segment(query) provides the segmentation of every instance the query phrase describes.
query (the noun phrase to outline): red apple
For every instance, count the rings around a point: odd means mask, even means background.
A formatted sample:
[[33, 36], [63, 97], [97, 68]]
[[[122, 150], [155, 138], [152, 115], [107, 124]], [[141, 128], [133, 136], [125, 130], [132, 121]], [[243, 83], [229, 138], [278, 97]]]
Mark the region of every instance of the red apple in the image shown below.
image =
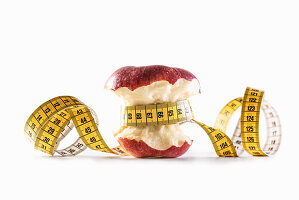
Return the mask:
[[146, 157], [170, 157], [168, 158], [174, 157], [178, 157], [182, 155], [188, 150], [191, 145], [186, 141], [184, 142], [182, 146], [178, 147], [174, 146], [174, 145], [165, 150], [161, 150], [155, 149], [149, 146], [142, 140], [138, 141], [136, 140], [132, 140], [125, 138], [120, 138], [118, 141], [123, 148], [126, 149], [126, 152], [135, 157], [141, 158]]
[[[200, 87], [199, 82], [195, 76], [188, 71], [183, 69], [158, 65], [151, 66], [137, 67], [130, 66], [124, 67], [117, 70], [112, 74], [106, 82], [105, 88], [111, 90], [125, 101], [126, 105], [138, 105], [174, 102], [186, 99], [191, 96], [200, 93]], [[115, 135], [117, 138], [121, 146], [130, 154], [135, 157], [177, 157], [182, 155], [188, 150], [192, 143], [192, 142], [183, 132], [178, 125], [170, 125], [164, 126], [162, 125], [154, 128], [121, 127], [120, 131]]]
[[[106, 82], [105, 87], [106, 89], [115, 90], [122, 87], [126, 87], [132, 91], [139, 87], [144, 86], [150, 85], [151, 83], [164, 80], [168, 82], [173, 85], [180, 79], [184, 79], [190, 81], [197, 78], [190, 72], [184, 69], [159, 65], [154, 65], [150, 66], [145, 66], [139, 67], [129, 66], [123, 67], [117, 70], [110, 76]], [[200, 93], [200, 89], [198, 92]]]

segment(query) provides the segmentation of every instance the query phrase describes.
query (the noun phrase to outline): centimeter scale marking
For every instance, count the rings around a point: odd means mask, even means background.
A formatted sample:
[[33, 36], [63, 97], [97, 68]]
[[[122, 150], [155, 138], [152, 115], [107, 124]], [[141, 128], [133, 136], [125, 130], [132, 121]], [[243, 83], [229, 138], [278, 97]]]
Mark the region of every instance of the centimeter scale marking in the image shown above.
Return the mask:
[[[265, 92], [247, 87], [243, 98], [237, 98], [229, 102], [220, 112], [217, 117], [214, 127], [210, 127], [200, 122], [194, 120], [192, 109], [188, 100], [160, 104], [133, 106], [126, 106], [122, 110], [121, 126], [134, 126], [139, 127], [150, 126], [169, 125], [177, 123], [192, 122], [196, 123], [206, 132], [210, 139], [217, 155], [221, 157], [235, 157], [241, 154], [245, 150], [250, 154], [254, 156], [264, 156], [274, 154], [278, 150], [281, 139], [281, 127], [279, 118], [277, 112], [268, 102], [262, 99]], [[25, 134], [34, 144], [35, 148], [51, 155], [56, 152], [62, 156], [71, 156], [79, 154], [87, 148], [99, 151], [121, 155], [125, 156], [129, 155], [120, 146], [110, 149], [103, 139], [98, 129], [98, 119], [96, 113], [90, 108], [74, 97], [68, 96], [61, 96], [52, 99], [44, 103], [33, 112], [25, 124]], [[259, 117], [261, 107], [265, 114], [267, 125], [267, 141], [262, 151], [259, 140]], [[227, 126], [233, 114], [239, 107], [242, 107], [240, 120], [231, 139], [225, 134]], [[61, 150], [57, 150], [60, 141], [70, 132], [74, 126], [80, 136], [73, 144], [66, 148]]]

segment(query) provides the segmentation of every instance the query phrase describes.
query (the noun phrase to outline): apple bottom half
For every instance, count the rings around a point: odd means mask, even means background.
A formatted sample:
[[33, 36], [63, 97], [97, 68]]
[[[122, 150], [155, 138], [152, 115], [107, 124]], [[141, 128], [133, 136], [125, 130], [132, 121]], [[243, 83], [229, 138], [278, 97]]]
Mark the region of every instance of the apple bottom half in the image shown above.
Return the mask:
[[118, 141], [122, 147], [123, 149], [124, 147], [125, 151], [133, 156], [138, 158], [151, 157], [159, 157], [174, 158], [178, 157], [182, 155], [188, 150], [192, 143], [190, 144], [186, 141], [184, 142], [182, 146], [178, 147], [174, 146], [174, 145], [169, 148], [165, 150], [161, 150], [155, 149], [147, 145], [144, 141], [140, 140], [141, 141], [126, 139], [128, 138], [119, 138]]

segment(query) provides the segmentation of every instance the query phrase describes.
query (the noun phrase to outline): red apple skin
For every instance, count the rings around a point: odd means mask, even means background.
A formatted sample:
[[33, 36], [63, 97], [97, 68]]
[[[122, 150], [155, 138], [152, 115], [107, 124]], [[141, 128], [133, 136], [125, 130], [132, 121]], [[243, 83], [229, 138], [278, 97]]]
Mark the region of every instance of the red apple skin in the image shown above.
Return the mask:
[[[171, 67], [159, 65], [154, 65], [150, 66], [146, 66], [138, 67], [131, 66], [123, 67], [115, 71], [107, 80], [105, 85], [105, 89], [109, 89], [115, 91], [120, 88], [125, 87], [132, 91], [140, 87], [149, 85], [155, 82], [160, 81], [168, 81], [171, 85], [175, 84], [177, 80], [182, 79], [189, 81], [195, 79], [199, 82], [197, 78], [190, 72], [186, 70], [178, 68]], [[179, 147], [173, 146], [165, 150], [161, 150], [155, 149], [149, 146], [143, 141], [132, 140], [125, 138], [119, 138], [118, 141], [122, 147], [128, 153], [135, 157], [139, 158], [150, 157], [164, 157], [173, 158], [178, 157], [182, 155], [188, 150], [192, 143], [192, 141], [190, 145], [186, 140], [183, 145]], [[200, 93], [200, 89], [198, 92]]]
[[[126, 87], [132, 91], [140, 87], [149, 85], [154, 82], [164, 80], [168, 82], [173, 85], [177, 80], [182, 78], [191, 81], [194, 79], [198, 80], [192, 73], [184, 69], [165, 66], [159, 65], [152, 65], [150, 66], [145, 66], [139, 67], [129, 66], [123, 67], [115, 71], [107, 80], [105, 85], [105, 89], [110, 89], [114, 91], [122, 87]], [[200, 89], [199, 92], [200, 94]]]
[[118, 141], [122, 147], [126, 150], [126, 152], [133, 156], [137, 158], [154, 157], [159, 157], [174, 158], [178, 157], [182, 155], [188, 150], [192, 143], [190, 145], [186, 140], [183, 145], [179, 147], [173, 146], [165, 150], [158, 150], [151, 147], [147, 145], [144, 141], [140, 140], [141, 141], [126, 139], [128, 138], [119, 138]]

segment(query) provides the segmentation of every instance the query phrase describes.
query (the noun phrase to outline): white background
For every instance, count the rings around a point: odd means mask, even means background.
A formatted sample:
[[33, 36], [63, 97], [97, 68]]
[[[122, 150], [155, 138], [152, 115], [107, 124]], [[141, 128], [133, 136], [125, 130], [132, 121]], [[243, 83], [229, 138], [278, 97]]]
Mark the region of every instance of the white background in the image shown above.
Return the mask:
[[[52, 199], [56, 198], [73, 199], [236, 199], [269, 199], [296, 198], [298, 181], [298, 118], [297, 89], [298, 85], [299, 47], [299, 8], [298, 1], [242, 1], [238, 0], [234, 1], [153, 1], [145, 2], [128, 0], [124, 1], [62, 1], [18, 1], [0, 1], [0, 59], [1, 75], [0, 79], [1, 95], [1, 155], [0, 163], [1, 199]], [[89, 150], [78, 156], [68, 158], [50, 157], [36, 150], [23, 135], [23, 127], [27, 118], [35, 108], [48, 99], [60, 95], [72, 95], [77, 97], [95, 110], [100, 118], [100, 130], [103, 136], [111, 146], [118, 144], [111, 133], [119, 127], [119, 100], [103, 89], [106, 80], [117, 68], [128, 65], [143, 65], [160, 64], [184, 68], [196, 75], [200, 81], [203, 93], [191, 99], [196, 119], [212, 126], [218, 112], [229, 100], [243, 95], [246, 85], [267, 91], [265, 96], [279, 112], [283, 128], [283, 141], [279, 152], [274, 157], [260, 158], [251, 157], [245, 154], [238, 158], [218, 158], [214, 152], [208, 138], [200, 128], [190, 124], [185, 128], [187, 134], [194, 139], [193, 145], [185, 155], [176, 159], [145, 159], [123, 158]], [[232, 132], [238, 117], [237, 113], [229, 126], [228, 136]], [[261, 121], [261, 134], [265, 136], [265, 122]], [[73, 131], [68, 142], [78, 134]]]

